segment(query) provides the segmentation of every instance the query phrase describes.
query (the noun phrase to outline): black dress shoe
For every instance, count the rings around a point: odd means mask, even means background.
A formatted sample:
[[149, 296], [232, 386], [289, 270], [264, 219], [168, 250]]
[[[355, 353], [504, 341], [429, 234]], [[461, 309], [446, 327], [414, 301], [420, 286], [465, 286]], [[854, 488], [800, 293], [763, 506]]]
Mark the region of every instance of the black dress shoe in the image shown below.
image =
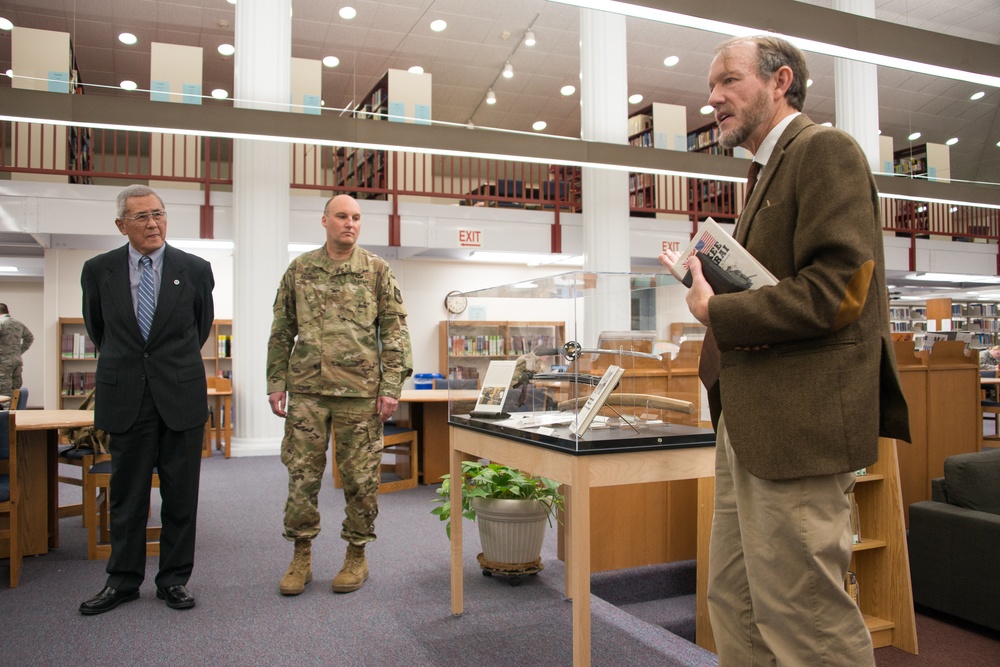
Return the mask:
[[95, 596], [81, 604], [79, 610], [81, 614], [88, 615], [95, 615], [104, 613], [113, 609], [122, 603], [135, 600], [139, 598], [139, 594], [138, 590], [126, 593], [111, 587], [105, 587], [102, 591]]
[[167, 606], [173, 609], [187, 609], [195, 606], [195, 600], [186, 589], [185, 585], [180, 584], [176, 584], [157, 589], [156, 595], [157, 599], [165, 600]]

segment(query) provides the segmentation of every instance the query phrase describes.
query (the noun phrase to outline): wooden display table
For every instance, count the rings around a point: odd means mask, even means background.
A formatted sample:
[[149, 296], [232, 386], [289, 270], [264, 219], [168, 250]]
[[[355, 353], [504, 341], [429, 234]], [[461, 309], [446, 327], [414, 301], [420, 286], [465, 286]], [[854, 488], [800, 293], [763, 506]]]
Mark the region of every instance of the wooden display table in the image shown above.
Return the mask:
[[[590, 524], [591, 488], [702, 478], [714, 475], [715, 447], [698, 447], [644, 451], [615, 452], [578, 455], [544, 448], [469, 429], [450, 426], [452, 479], [461, 476], [461, 460], [466, 456], [485, 458], [560, 482], [568, 487], [565, 520], [567, 540], [565, 595], [573, 601], [573, 664], [578, 667], [591, 665], [590, 583], [591, 535]], [[454, 493], [451, 497], [451, 602], [453, 615], [463, 613], [463, 564], [461, 495]]]
[[420, 481], [424, 484], [437, 484], [449, 470], [448, 435], [448, 411], [449, 400], [475, 401], [479, 395], [479, 390], [459, 390], [433, 389], [429, 390], [403, 390], [399, 401], [409, 405], [411, 426], [418, 432], [420, 445], [418, 455], [418, 466]]

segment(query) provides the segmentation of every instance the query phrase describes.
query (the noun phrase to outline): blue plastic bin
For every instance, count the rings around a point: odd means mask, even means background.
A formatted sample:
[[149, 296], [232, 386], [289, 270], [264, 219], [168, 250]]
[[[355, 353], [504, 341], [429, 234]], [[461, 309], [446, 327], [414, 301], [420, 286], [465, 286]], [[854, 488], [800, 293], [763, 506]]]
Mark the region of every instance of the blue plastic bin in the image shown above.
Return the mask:
[[439, 373], [419, 373], [414, 375], [414, 388], [418, 390], [428, 390], [433, 389], [434, 383], [434, 379], [443, 379], [443, 375]]

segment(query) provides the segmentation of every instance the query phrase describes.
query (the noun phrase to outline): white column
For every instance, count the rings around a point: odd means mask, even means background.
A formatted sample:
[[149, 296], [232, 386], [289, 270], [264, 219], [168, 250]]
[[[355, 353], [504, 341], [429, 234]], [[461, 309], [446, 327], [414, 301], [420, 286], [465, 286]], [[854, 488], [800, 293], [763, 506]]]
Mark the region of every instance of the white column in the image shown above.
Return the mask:
[[[581, 135], [584, 140], [626, 144], [628, 139], [626, 20], [623, 15], [580, 9], [581, 72]], [[627, 172], [584, 167], [582, 171], [582, 193], [585, 270], [592, 271], [628, 273], [630, 268], [628, 176]], [[600, 330], [630, 330], [631, 305], [628, 297], [628, 280], [624, 279], [604, 280], [598, 287], [598, 297], [592, 307], [588, 306], [585, 346], [596, 345]]]
[[[233, 381], [235, 422], [232, 455], [278, 454], [283, 433], [283, 420], [273, 416], [267, 403], [265, 366], [275, 290], [289, 259], [287, 250], [290, 202], [289, 189], [290, 173], [288, 144], [238, 139], [234, 141], [233, 174], [234, 230]], [[288, 111], [291, 55], [291, 0], [240, 0], [236, 5], [235, 102], [236, 107]]]
[[[854, 137], [863, 150], [873, 171], [882, 171], [879, 147], [879, 130], [877, 69], [876, 65], [839, 58], [834, 58], [836, 126]], [[834, 9], [868, 17], [874, 17], [874, 0], [834, 0]]]

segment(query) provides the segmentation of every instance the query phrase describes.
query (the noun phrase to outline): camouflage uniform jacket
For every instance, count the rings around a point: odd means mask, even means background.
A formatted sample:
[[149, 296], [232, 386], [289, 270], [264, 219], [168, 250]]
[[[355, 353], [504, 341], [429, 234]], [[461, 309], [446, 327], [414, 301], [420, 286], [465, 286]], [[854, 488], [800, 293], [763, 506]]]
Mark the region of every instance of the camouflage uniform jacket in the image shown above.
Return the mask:
[[34, 337], [31, 331], [23, 324], [8, 314], [3, 314], [0, 318], [0, 356], [5, 361], [9, 360], [20, 362], [22, 354], [28, 350], [34, 341]]
[[267, 393], [283, 391], [333, 396], [373, 398], [380, 395], [399, 399], [402, 384], [412, 371], [412, 352], [401, 291], [386, 261], [357, 246], [348, 260], [339, 263], [329, 258], [324, 247], [302, 254], [290, 264], [279, 285], [273, 307], [273, 321], [267, 356]]

